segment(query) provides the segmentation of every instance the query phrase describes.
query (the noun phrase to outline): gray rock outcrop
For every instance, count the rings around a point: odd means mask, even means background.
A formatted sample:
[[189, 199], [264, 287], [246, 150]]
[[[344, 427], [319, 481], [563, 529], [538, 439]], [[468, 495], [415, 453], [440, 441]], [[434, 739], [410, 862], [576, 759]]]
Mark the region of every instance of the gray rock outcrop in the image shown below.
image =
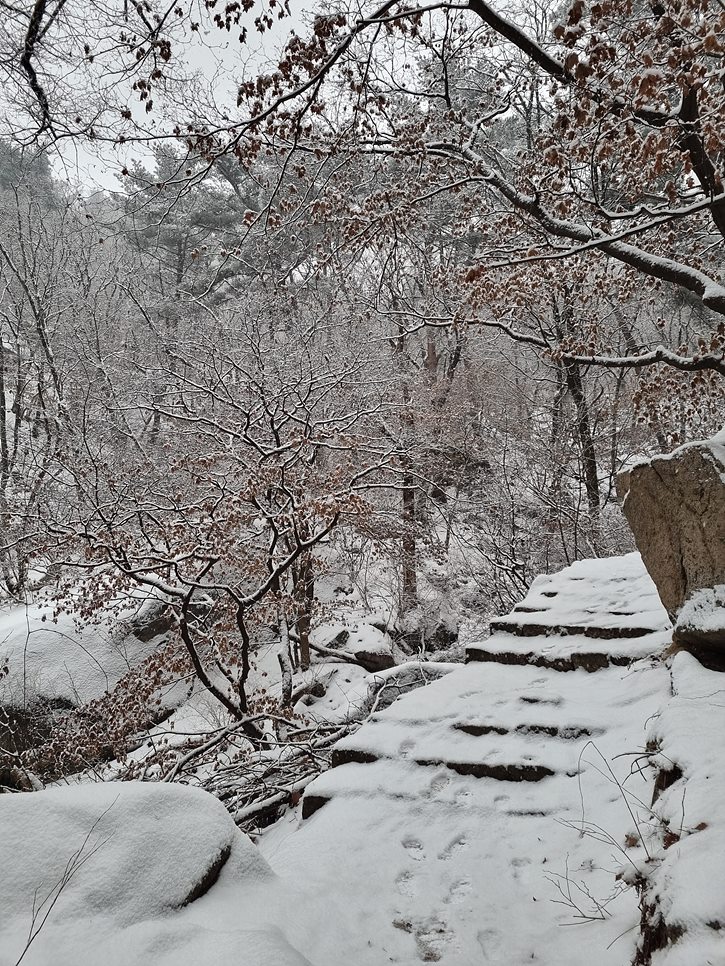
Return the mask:
[[[672, 453], [638, 464], [618, 478], [619, 494], [624, 497], [623, 509], [645, 564], [656, 585], [659, 595], [675, 626], [676, 643], [719, 647], [725, 644], [725, 610], [722, 606], [723, 596], [717, 589], [725, 584], [725, 429], [711, 439], [684, 445]], [[710, 604], [704, 626], [708, 633], [703, 637], [700, 617], [694, 621], [692, 602], [697, 601], [696, 611], [700, 616], [706, 599]], [[718, 623], [722, 624], [723, 634], [715, 633]]]

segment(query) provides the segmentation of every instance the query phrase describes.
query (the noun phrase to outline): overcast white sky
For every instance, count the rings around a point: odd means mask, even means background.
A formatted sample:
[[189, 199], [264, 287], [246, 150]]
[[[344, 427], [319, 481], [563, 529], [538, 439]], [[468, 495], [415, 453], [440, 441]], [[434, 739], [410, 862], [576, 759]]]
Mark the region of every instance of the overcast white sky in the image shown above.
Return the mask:
[[[222, 101], [229, 92], [234, 92], [237, 81], [264, 68], [266, 64], [275, 63], [292, 30], [303, 35], [315, 0], [296, 3], [292, 0], [290, 4], [292, 15], [281, 21], [276, 20], [271, 30], [262, 35], [255, 30], [253, 22], [258, 10], [252, 10], [247, 16], [247, 42], [243, 47], [237, 42], [239, 28], [227, 35], [216, 29], [202, 30], [197, 42], [184, 50], [184, 59], [190, 70], [198, 72], [215, 95]], [[95, 145], [86, 141], [65, 139], [52, 149], [50, 153], [52, 167], [57, 176], [76, 184], [84, 193], [99, 190], [117, 191], [119, 187], [118, 173], [133, 157], [150, 160], [151, 152], [139, 145], [115, 147], [107, 144]]]

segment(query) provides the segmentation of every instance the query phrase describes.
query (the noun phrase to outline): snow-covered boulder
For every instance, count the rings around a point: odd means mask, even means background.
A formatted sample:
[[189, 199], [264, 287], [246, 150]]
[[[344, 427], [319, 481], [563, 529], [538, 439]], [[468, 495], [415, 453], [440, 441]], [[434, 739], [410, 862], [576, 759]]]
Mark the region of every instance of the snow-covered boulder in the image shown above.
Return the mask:
[[[684, 445], [670, 454], [639, 463], [618, 478], [619, 491], [624, 495], [624, 513], [633, 531], [638, 549], [656, 585], [663, 604], [674, 621], [688, 600], [699, 591], [725, 584], [725, 429], [711, 439]], [[685, 622], [676, 637], [680, 643], [689, 644]], [[725, 609], [720, 620], [725, 630]], [[711, 613], [708, 619], [710, 626], [713, 619]]]
[[271, 912], [278, 880], [248, 838], [239, 832], [221, 803], [203, 791], [185, 786], [128, 782], [71, 786], [32, 793], [0, 796], [0, 964], [16, 964], [27, 947], [23, 964], [70, 966], [82, 962], [139, 966], [143, 964], [238, 966], [302, 966], [308, 961], [293, 950], [275, 924], [260, 911], [261, 902]]
[[685, 646], [696, 645], [712, 649], [716, 648], [725, 650], [725, 583], [711, 588], [705, 588], [695, 591], [686, 602], [679, 614], [674, 631], [674, 638], [676, 642]]
[[433, 652], [450, 649], [458, 642], [460, 616], [449, 600], [445, 599], [443, 595], [439, 595], [435, 599], [426, 601], [407, 611], [401, 620], [395, 636], [398, 645], [406, 654], [413, 654], [418, 651]]
[[316, 645], [322, 646], [324, 652], [330, 653], [340, 651], [352, 656], [359, 665], [369, 672], [381, 671], [394, 666], [395, 662], [392, 653], [392, 641], [384, 623], [368, 616], [352, 617], [345, 622], [327, 623], [312, 633], [311, 640], [314, 650]]
[[175, 621], [174, 611], [167, 601], [150, 598], [141, 603], [137, 610], [130, 615], [125, 622], [130, 632], [141, 642], [148, 642], [161, 635], [168, 633], [173, 626]]
[[[147, 612], [146, 605], [130, 609], [119, 618], [109, 615], [108, 619], [81, 625], [68, 612], [54, 616], [52, 606], [41, 603], [0, 609], [0, 667], [6, 662], [10, 672], [0, 679], [0, 706], [25, 707], [36, 698], [79, 705], [100, 697], [115, 686], [124, 675], [153, 652], [156, 642], [149, 635], [150, 624], [136, 616]], [[135, 634], [133, 622], [138, 620], [148, 633], [142, 636]], [[124, 623], [130, 624], [130, 634]]]

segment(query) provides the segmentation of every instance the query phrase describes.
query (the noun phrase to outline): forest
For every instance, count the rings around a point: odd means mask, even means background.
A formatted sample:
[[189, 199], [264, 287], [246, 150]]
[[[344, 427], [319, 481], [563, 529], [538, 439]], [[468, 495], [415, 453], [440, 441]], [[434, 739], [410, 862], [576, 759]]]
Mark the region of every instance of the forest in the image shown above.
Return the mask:
[[[362, 725], [408, 693], [454, 673], [532, 589], [533, 579], [571, 567], [592, 583], [591, 622], [603, 605], [595, 592], [621, 567], [640, 588], [640, 570], [615, 562], [636, 549], [616, 480], [643, 460], [715, 435], [725, 424], [725, 186], [725, 9], [718, 0], [519, 0], [336, 1], [300, 9], [290, 0], [0, 0], [0, 535], [0, 793], [17, 803], [44, 789], [133, 782], [190, 785], [210, 791], [253, 842], [285, 821]], [[438, 925], [417, 933], [406, 918], [396, 931], [417, 936], [415, 957], [348, 960], [350, 964], [446, 959]], [[6, 963], [51, 961], [37, 933], [52, 934], [32, 902], [31, 929]], [[278, 951], [248, 956], [250, 966], [299, 962]], [[465, 947], [457, 963], [502, 962], [479, 938], [484, 958]], [[167, 962], [146, 952], [118, 963]], [[669, 627], [663, 613], [642, 635]], [[373, 754], [364, 741], [346, 762]], [[631, 961], [616, 946], [610, 963]]]

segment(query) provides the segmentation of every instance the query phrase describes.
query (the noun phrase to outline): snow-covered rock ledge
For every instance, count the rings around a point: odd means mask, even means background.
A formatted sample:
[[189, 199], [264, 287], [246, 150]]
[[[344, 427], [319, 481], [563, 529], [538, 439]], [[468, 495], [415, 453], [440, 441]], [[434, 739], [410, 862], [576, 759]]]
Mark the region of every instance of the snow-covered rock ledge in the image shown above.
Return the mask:
[[703, 667], [691, 654], [682, 651], [674, 656], [671, 670], [673, 695], [653, 725], [651, 738], [656, 754], [654, 761], [660, 767], [659, 795], [653, 803], [651, 857], [641, 888], [642, 923], [636, 966], [704, 966], [725, 963], [725, 767], [725, 675]]

